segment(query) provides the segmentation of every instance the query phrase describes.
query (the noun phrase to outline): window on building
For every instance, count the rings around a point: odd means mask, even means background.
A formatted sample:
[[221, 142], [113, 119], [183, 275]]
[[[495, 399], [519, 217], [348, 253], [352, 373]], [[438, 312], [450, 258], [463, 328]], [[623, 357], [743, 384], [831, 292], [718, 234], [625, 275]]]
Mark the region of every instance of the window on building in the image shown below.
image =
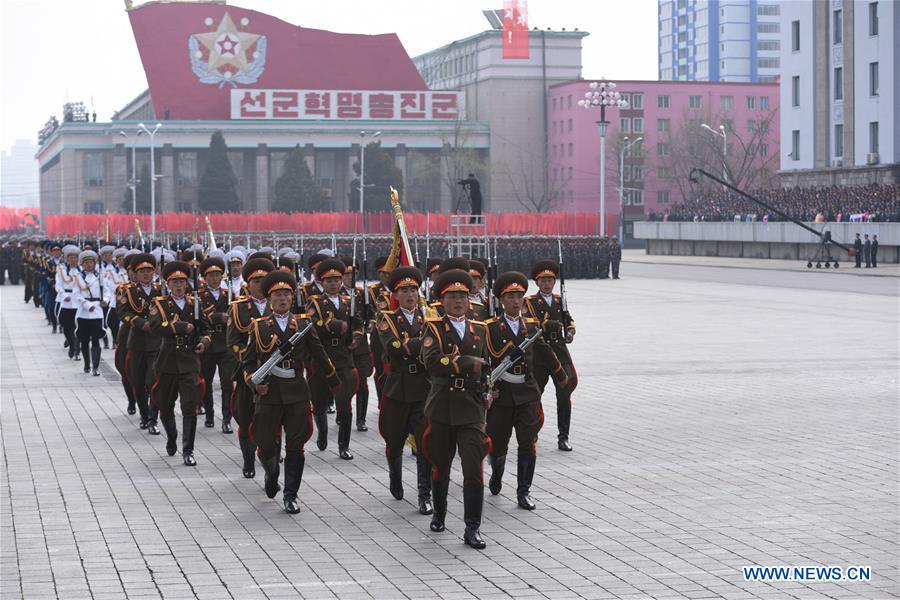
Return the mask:
[[657, 107], [660, 108], [666, 108], [666, 109], [670, 107], [670, 95], [657, 95]]
[[760, 99], [760, 109], [763, 110], [768, 110], [769, 108], [769, 98], [766, 96], [761, 96]]
[[568, 181], [572, 181], [573, 179], [573, 167], [569, 166], [567, 172]]
[[775, 39], [773, 40], [759, 40], [758, 45], [758, 51], [780, 51], [780, 40]]
[[800, 21], [795, 19], [792, 23], [792, 52], [800, 52]]
[[104, 202], [88, 202], [84, 204], [84, 214], [100, 214], [104, 213]]
[[780, 23], [776, 21], [774, 22], [766, 22], [758, 23], [757, 28], [758, 33], [775, 34], [780, 33]]
[[687, 8], [687, 0], [677, 0], [677, 8], [679, 11], [682, 10], [686, 10]]
[[732, 110], [733, 106], [733, 96], [720, 96], [720, 108], [724, 110]]
[[663, 166], [659, 166], [657, 169], [657, 179], [662, 180], [666, 180], [670, 178], [670, 171], [669, 167]]
[[620, 118], [620, 123], [619, 128], [620, 132], [626, 133], [630, 133], [630, 119], [626, 118]]
[[747, 121], [747, 132], [752, 134], [756, 132], [757, 130], [757, 123], [755, 120], [751, 119]]
[[758, 5], [757, 10], [758, 16], [778, 16], [780, 13], [780, 9], [779, 5], [775, 4], [769, 4], [767, 5]]
[[554, 111], [554, 113], [557, 109], [557, 99], [555, 96], [552, 100], [552, 111]]
[[622, 93], [624, 94], [621, 94], [621, 99], [628, 103], [628, 104], [630, 108], [631, 102], [631, 98], [630, 94], [626, 93]]
[[870, 136], [869, 152], [875, 154], [879, 152], [879, 122], [870, 122], [869, 127], [869, 138]]
[[632, 118], [632, 133], [643, 133], [644, 129], [643, 124], [643, 118]]
[[834, 83], [834, 100], [843, 100], [843, 72], [842, 67], [835, 67], [834, 70], [833, 85]]
[[568, 132], [572, 132], [573, 130], [573, 119], [571, 118], [569, 118], [567, 124], [567, 128]]
[[763, 157], [767, 157], [769, 153], [769, 148], [767, 143], [761, 143], [759, 147], [759, 151], [761, 156]]
[[879, 96], [879, 62], [873, 62], [869, 64], [869, 84], [870, 96]]
[[734, 133], [734, 127], [733, 120], [728, 118], [722, 118], [722, 126], [726, 133]]
[[573, 157], [574, 153], [574, 146], [572, 142], [568, 143], [568, 155], [569, 157]]
[[689, 108], [701, 108], [702, 97], [698, 95], [690, 95], [689, 98]]
[[679, 60], [686, 60], [688, 57], [688, 49], [686, 48], [679, 48], [678, 51], [677, 56]]
[[747, 96], [746, 98], [747, 108], [750, 110], [755, 110], [756, 98], [755, 96]]
[[878, 2], [871, 2], [869, 5], [868, 15], [869, 17], [869, 36], [877, 36], [879, 33], [878, 10]]
[[644, 203], [643, 190], [631, 190], [630, 192], [631, 200], [631, 204], [637, 206], [642, 206]]
[[687, 15], [679, 15], [677, 18], [677, 24], [679, 27], [683, 27], [687, 25]]
[[775, 69], [780, 67], [780, 57], [760, 57], [757, 61], [758, 68], [765, 69]]
[[842, 14], [842, 10], [834, 10], [833, 13], [833, 24], [832, 28], [833, 32], [833, 45], [842, 44], [842, 29], [843, 23]]
[[638, 93], [634, 93], [631, 97], [631, 104], [630, 108], [637, 110], [643, 110], [643, 94]]
[[681, 77], [686, 77], [688, 74], [688, 67], [685, 65], [682, 65], [678, 66], [678, 76]]
[[572, 109], [573, 103], [572, 97], [573, 99], [573, 97], [570, 93], [567, 97], [567, 107], [568, 109]]
[[670, 152], [670, 144], [663, 142], [657, 142], [657, 156], [668, 156]]
[[627, 181], [631, 181], [632, 179], [632, 169], [631, 165], [623, 165], [623, 180]]
[[556, 167], [554, 167], [553, 170], [553, 180], [556, 181], [558, 180], [558, 173], [559, 169]]
[[668, 204], [670, 201], [670, 194], [668, 190], [658, 190], [657, 193], [657, 204]]
[[681, 30], [678, 34], [677, 38], [679, 43], [682, 43], [687, 42], [688, 36], [687, 37], [687, 32]]
[[196, 185], [197, 179], [197, 152], [179, 152], [177, 156], [176, 169], [176, 173], [177, 185], [182, 186], [191, 186]]
[[790, 156], [793, 161], [800, 161], [800, 130], [793, 130], [791, 140], [791, 152]]
[[792, 76], [792, 107], [800, 107], [800, 76]]
[[843, 157], [843, 124], [836, 124], [834, 127], [834, 157]]
[[657, 119], [657, 132], [670, 132], [670, 119]]
[[644, 168], [641, 166], [632, 166], [632, 176], [634, 181], [644, 181]]
[[86, 152], [83, 156], [83, 177], [84, 185], [88, 187], [98, 187], [104, 185], [104, 158], [103, 153], [97, 152]]
[[551, 153], [552, 158], [557, 158], [557, 145], [553, 143]]

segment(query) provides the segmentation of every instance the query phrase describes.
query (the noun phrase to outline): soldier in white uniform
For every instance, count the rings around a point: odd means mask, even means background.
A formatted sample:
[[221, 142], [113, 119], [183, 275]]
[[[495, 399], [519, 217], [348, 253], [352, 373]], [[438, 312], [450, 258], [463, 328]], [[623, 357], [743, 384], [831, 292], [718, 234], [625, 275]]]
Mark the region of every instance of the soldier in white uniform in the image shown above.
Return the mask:
[[57, 267], [55, 284], [59, 309], [58, 319], [64, 335], [69, 358], [73, 360], [80, 360], [79, 345], [75, 334], [76, 328], [76, 318], [77, 306], [75, 302], [75, 289], [76, 283], [75, 274], [78, 270], [78, 261], [80, 250], [76, 245], [66, 245], [63, 249], [64, 262]]
[[110, 287], [104, 285], [104, 279], [97, 267], [97, 254], [89, 249], [79, 254], [80, 269], [75, 273], [75, 299], [77, 306], [77, 335], [84, 361], [84, 372], [99, 376], [99, 365], [101, 353], [100, 341], [104, 335], [103, 323], [104, 311], [110, 302]]

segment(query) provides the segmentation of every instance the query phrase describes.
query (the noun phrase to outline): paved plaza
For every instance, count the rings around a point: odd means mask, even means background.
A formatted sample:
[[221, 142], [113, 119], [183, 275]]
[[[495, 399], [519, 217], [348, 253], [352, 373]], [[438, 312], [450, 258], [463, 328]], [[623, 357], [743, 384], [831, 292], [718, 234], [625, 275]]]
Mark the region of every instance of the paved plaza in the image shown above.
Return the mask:
[[[463, 545], [461, 476], [457, 459], [453, 473], [446, 533], [433, 534], [415, 506], [415, 462], [405, 460], [406, 500], [390, 497], [383, 443], [377, 431], [377, 409], [370, 408], [368, 433], [352, 432], [353, 462], [338, 460], [333, 426], [328, 451], [308, 444], [299, 515], [290, 516], [263, 494], [261, 467], [252, 481], [242, 478], [237, 436], [199, 427], [195, 469], [165, 454], [165, 438], [147, 436], [127, 410], [110, 351], [104, 351], [101, 377], [82, 376], [80, 363], [66, 361], [62, 335], [51, 336], [40, 311], [22, 303], [22, 287], [2, 286], [2, 531], [2, 599], [87, 598], [486, 598], [900, 598], [898, 371], [898, 271], [807, 271], [799, 261], [777, 269], [739, 262], [626, 258], [619, 281], [569, 281], [570, 305], [579, 329], [573, 350], [580, 381], [574, 400], [572, 454], [556, 450], [555, 402], [548, 390], [533, 495], [539, 507], [532, 513], [516, 507], [514, 467], [508, 467], [501, 496], [486, 495], [482, 533], [489, 546], [481, 553]], [[870, 581], [747, 581], [741, 569], [752, 566], [870, 566]]]

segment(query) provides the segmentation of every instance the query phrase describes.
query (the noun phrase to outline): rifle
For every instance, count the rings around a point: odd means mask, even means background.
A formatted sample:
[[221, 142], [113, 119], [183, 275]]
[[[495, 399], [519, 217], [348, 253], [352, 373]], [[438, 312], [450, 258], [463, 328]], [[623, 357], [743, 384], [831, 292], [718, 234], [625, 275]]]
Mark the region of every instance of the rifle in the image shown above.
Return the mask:
[[495, 265], [491, 255], [490, 237], [488, 238], [486, 244], [486, 251], [488, 264], [487, 269], [487, 281], [486, 298], [488, 313], [491, 317], [498, 313], [495, 312], [495, 300], [493, 292], [495, 271]]
[[[498, 276], [499, 269], [498, 246], [498, 239], [496, 236], [494, 239], [494, 248], [493, 265], [494, 271], [493, 275], [493, 279], [495, 282]], [[502, 308], [500, 305], [499, 299], [495, 297], [494, 300], [494, 315], [501, 315]]]
[[426, 228], [425, 245], [426, 259], [423, 271], [425, 272], [425, 276], [423, 282], [427, 304], [431, 304], [431, 288], [430, 277], [427, 271], [430, 260], [430, 213], [426, 213]]
[[298, 286], [305, 282], [305, 271], [303, 255], [304, 253], [304, 236], [301, 234], [299, 244], [299, 259], [297, 262], [297, 274]]
[[568, 334], [568, 330], [572, 322], [571, 316], [568, 310], [567, 296], [565, 288], [565, 281], [563, 257], [561, 243], [561, 239], [558, 238], [559, 277], [560, 281], [560, 293], [563, 328], [564, 339]]
[[208, 216], [206, 216], [205, 219], [209, 240], [209, 246], [210, 250], [217, 250], [217, 247], [212, 227]]
[[160, 277], [161, 291], [163, 295], [167, 295], [168, 293], [166, 282], [164, 276], [163, 276], [165, 260], [165, 247], [160, 247], [160, 262], [159, 266], [160, 272]]
[[357, 295], [356, 282], [357, 244], [357, 238], [354, 236], [353, 243], [353, 248], [351, 265], [350, 312], [351, 319], [355, 319], [357, 317], [356, 304]]
[[[194, 320], [197, 321], [200, 319], [200, 311], [199, 296], [200, 292], [199, 283], [199, 266], [197, 265], [192, 266], [194, 286], [193, 304], [194, 312]], [[196, 262], [196, 250], [194, 253], [194, 262]]]
[[494, 387], [504, 374], [518, 362], [523, 359], [528, 348], [543, 334], [539, 328], [532, 337], [527, 337], [519, 346], [515, 348], [508, 354], [502, 360], [491, 372], [487, 382], [487, 390], [485, 394], [485, 401], [489, 408], [492, 401], [491, 395]]
[[364, 234], [362, 237], [362, 260], [363, 282], [363, 290], [364, 298], [363, 309], [361, 317], [365, 328], [368, 328], [369, 316], [369, 296], [367, 278], [368, 280], [367, 267], [366, 239]]
[[[311, 320], [302, 330], [296, 332], [287, 340], [280, 345], [277, 349], [251, 376], [251, 382], [255, 385], [262, 384], [273, 370], [278, 377], [280, 367], [275, 366], [279, 363], [293, 350], [296, 345], [313, 327]], [[294, 377], [292, 371], [290, 377]]]

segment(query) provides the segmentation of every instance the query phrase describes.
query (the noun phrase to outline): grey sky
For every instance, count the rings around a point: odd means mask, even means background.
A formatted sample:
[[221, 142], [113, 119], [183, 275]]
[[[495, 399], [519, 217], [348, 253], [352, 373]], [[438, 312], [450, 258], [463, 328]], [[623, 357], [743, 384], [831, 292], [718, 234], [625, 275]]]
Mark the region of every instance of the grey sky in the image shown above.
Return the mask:
[[[145, 88], [147, 84], [122, 0], [0, 0], [0, 148], [6, 149], [18, 138], [36, 139], [36, 133], [52, 113], [60, 117], [62, 102], [80, 100], [95, 107], [99, 120], [105, 120]], [[297, 25], [351, 33], [397, 33], [411, 56], [488, 28], [480, 9], [502, 7], [502, 0], [348, 0], [311, 2], [304, 0], [229, 0], [229, 4], [265, 12]], [[529, 0], [530, 27], [580, 29], [591, 33], [584, 41], [583, 64], [585, 78], [657, 79], [656, 0]]]

